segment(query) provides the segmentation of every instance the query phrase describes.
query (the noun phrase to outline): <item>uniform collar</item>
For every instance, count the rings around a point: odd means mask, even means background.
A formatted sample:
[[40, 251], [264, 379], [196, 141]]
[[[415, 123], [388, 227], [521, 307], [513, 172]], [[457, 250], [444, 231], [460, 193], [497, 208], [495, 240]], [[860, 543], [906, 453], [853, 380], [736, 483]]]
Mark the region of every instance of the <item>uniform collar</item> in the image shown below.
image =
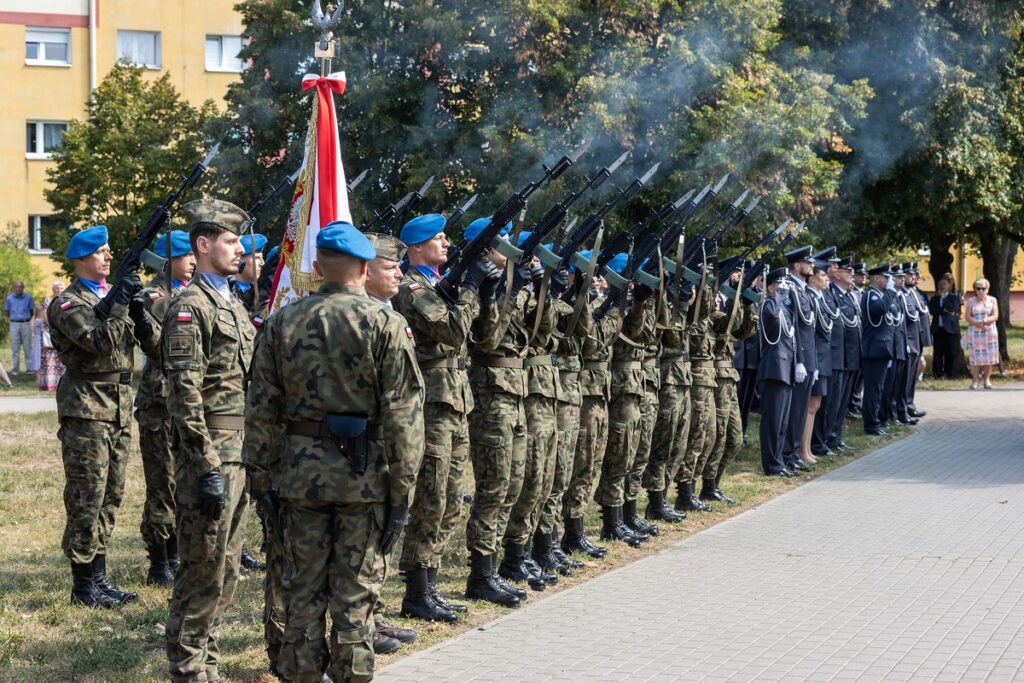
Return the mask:
[[436, 284], [440, 279], [439, 273], [435, 267], [413, 264], [412, 267], [418, 272], [423, 275], [426, 280], [432, 285]]
[[325, 294], [332, 294], [336, 293], [357, 295], [366, 296], [365, 288], [361, 286], [327, 282], [322, 285], [318, 291], [318, 293]]
[[231, 301], [231, 290], [228, 278], [229, 277], [211, 273], [197, 271], [200, 279], [219, 295], [226, 302]]
[[98, 281], [88, 279], [78, 276], [77, 279], [82, 286], [90, 291], [97, 296], [101, 297], [105, 295], [109, 288], [105, 279]]

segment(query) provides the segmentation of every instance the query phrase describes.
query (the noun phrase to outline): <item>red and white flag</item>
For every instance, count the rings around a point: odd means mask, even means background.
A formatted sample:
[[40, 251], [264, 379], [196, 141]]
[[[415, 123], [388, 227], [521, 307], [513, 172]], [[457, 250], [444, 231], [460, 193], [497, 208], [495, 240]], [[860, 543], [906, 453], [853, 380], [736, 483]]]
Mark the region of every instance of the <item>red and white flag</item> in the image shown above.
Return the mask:
[[345, 73], [339, 72], [324, 77], [308, 74], [302, 80], [303, 92], [315, 91], [315, 98], [305, 144], [303, 163], [294, 191], [281, 250], [281, 255], [273, 281], [268, 309], [273, 312], [298, 298], [308, 295], [318, 288], [312, 265], [316, 251], [316, 237], [321, 228], [336, 220], [352, 221], [347, 194], [347, 183], [341, 157], [333, 94], [341, 95], [345, 89]]

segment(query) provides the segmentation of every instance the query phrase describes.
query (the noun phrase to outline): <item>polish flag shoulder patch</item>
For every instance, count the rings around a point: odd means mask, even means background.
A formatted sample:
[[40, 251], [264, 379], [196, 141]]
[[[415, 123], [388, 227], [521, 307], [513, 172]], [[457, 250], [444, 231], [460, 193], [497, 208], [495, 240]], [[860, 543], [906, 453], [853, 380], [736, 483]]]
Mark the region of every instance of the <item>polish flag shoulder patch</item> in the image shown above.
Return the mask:
[[191, 311], [179, 311], [176, 316], [176, 322], [192, 322], [193, 318], [193, 315]]
[[419, 290], [422, 286], [418, 283], [412, 283], [409, 288], [410, 292], [415, 292]]
[[407, 327], [405, 328], [407, 336], [410, 340], [414, 339], [414, 334], [411, 328]]
[[152, 300], [156, 300], [162, 298], [162, 293], [158, 291], [153, 291], [149, 293], [149, 298]]
[[250, 320], [255, 327], [259, 328], [263, 327], [265, 322], [264, 318], [259, 316], [255, 316]]
[[66, 311], [71, 308], [74, 304], [74, 302], [69, 300], [67, 301], [66, 301], [60, 305], [60, 310], [62, 311]]

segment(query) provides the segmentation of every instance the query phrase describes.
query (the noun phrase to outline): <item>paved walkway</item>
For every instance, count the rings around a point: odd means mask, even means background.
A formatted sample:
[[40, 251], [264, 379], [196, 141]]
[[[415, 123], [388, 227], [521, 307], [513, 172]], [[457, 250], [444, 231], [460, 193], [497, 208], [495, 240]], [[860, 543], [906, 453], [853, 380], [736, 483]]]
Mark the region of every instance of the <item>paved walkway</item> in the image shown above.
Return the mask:
[[941, 680], [1024, 681], [1024, 386], [999, 391], [926, 393], [917, 402], [929, 412], [916, 434], [653, 556], [526, 607], [485, 627], [397, 662], [379, 672], [378, 681], [562, 681]]
[[57, 410], [56, 399], [52, 396], [0, 396], [0, 414], [9, 413], [35, 413], [53, 411]]

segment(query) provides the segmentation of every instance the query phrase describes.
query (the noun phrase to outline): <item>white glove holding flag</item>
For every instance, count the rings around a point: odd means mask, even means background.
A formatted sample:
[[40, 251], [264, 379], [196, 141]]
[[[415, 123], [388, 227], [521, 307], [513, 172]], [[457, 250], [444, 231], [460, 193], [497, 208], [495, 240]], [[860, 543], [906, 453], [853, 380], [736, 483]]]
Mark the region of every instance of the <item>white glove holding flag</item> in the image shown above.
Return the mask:
[[805, 367], [803, 363], [798, 363], [796, 367], [796, 372], [795, 377], [796, 383], [803, 383], [807, 378], [807, 372]]

